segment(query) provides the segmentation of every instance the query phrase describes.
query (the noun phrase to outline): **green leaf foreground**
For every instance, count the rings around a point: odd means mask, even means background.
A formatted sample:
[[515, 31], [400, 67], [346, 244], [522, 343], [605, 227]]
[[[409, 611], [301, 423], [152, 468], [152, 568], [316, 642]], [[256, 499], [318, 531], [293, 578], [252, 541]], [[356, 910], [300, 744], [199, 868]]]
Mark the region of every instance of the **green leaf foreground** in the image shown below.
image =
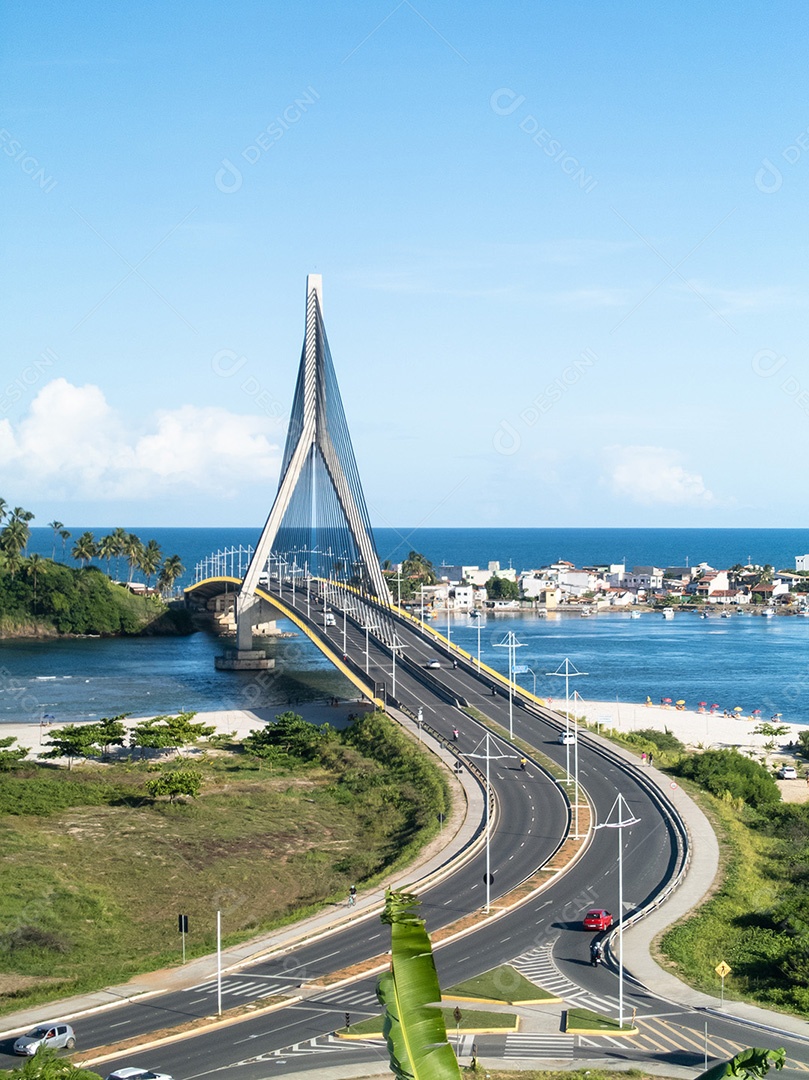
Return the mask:
[[391, 925], [391, 969], [379, 977], [377, 988], [378, 999], [385, 1008], [383, 1031], [389, 1050], [391, 1071], [400, 1080], [460, 1080], [461, 1074], [454, 1051], [448, 1042], [446, 1028], [440, 1007], [441, 993], [432, 952], [431, 942], [424, 923], [413, 910], [420, 903], [415, 895], [400, 891], [387, 890], [382, 922]]
[[772, 1066], [777, 1071], [783, 1068], [785, 1063], [785, 1050], [781, 1048], [775, 1050], [758, 1048], [749, 1048], [741, 1051], [732, 1058], [713, 1067], [699, 1075], [695, 1080], [720, 1080], [725, 1077], [736, 1077], [742, 1080], [751, 1080], [764, 1077]]

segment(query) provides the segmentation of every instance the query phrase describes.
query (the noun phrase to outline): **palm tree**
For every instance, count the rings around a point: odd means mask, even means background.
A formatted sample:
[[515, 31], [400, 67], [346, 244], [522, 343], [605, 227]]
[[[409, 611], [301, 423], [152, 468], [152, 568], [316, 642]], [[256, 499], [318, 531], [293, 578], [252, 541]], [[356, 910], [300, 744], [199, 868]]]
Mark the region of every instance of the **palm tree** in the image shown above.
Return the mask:
[[72, 552], [73, 558], [81, 561], [82, 569], [97, 553], [97, 548], [92, 532], [86, 530], [77, 540], [73, 547]]
[[25, 538], [21, 548], [27, 551], [27, 547], [30, 536], [30, 530], [28, 523], [35, 517], [34, 513], [21, 507], [17, 507], [12, 511], [11, 518], [11, 523], [18, 522], [23, 526]]
[[107, 575], [111, 578], [110, 567], [112, 557], [117, 554], [118, 548], [116, 539], [113, 534], [109, 534], [102, 537], [97, 546], [97, 554], [99, 558], [107, 560]]
[[172, 555], [165, 559], [161, 568], [157, 584], [162, 594], [170, 593], [176, 580], [184, 573], [185, 569], [178, 555]]
[[27, 545], [30, 529], [24, 520], [12, 515], [12, 516], [0, 535], [0, 542], [7, 553], [14, 553], [19, 555]]
[[127, 535], [125, 529], [118, 527], [113, 530], [111, 535], [115, 545], [114, 555], [116, 559], [116, 579], [120, 580], [120, 566], [119, 561], [120, 557], [126, 554], [125, 548]]
[[7, 500], [0, 498], [0, 524], [6, 516], [7, 512]]
[[131, 584], [135, 568], [139, 563], [143, 548], [143, 544], [135, 534], [130, 533], [125, 535], [123, 543], [122, 552], [126, 557], [129, 564], [129, 571], [128, 584]]
[[36, 614], [37, 598], [37, 582], [38, 574], [45, 573], [45, 561], [38, 554], [34, 553], [25, 561], [25, 575], [33, 579], [34, 600], [33, 607], [34, 614]]
[[52, 555], [52, 559], [55, 560], [56, 539], [64, 527], [63, 523], [55, 520], [48, 524], [54, 533], [54, 541]]
[[71, 535], [70, 531], [66, 529], [61, 529], [59, 532], [59, 536], [62, 542], [63, 560], [67, 559], [66, 558], [66, 544], [68, 539], [70, 539]]
[[0, 557], [4, 569], [10, 573], [12, 580], [14, 579], [15, 573], [19, 570], [22, 565], [22, 559], [18, 550], [9, 549], [0, 550]]
[[156, 573], [161, 561], [162, 553], [159, 544], [151, 538], [144, 547], [142, 547], [138, 563], [139, 567], [146, 577], [146, 581], [147, 589], [150, 585], [151, 577]]

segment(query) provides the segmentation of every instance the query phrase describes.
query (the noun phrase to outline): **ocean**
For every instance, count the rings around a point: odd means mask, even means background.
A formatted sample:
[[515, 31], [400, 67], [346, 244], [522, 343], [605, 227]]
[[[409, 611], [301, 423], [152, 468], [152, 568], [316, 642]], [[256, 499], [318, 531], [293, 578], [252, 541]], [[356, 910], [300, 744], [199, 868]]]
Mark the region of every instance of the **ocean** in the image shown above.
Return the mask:
[[[541, 619], [527, 613], [491, 615], [479, 623], [482, 660], [501, 671], [508, 670], [508, 650], [499, 646], [510, 629], [520, 641], [516, 662], [527, 669], [516, 680], [543, 695], [564, 698], [564, 680], [549, 675], [567, 658], [585, 675], [570, 683], [587, 700], [685, 699], [689, 708], [703, 701], [768, 716], [780, 711], [790, 722], [809, 723], [809, 619], [786, 617], [767, 619], [748, 614], [704, 619], [681, 611], [669, 622], [652, 612], [632, 620], [627, 613], [609, 612], [586, 619], [567, 614]], [[214, 671], [213, 659], [221, 644], [202, 632], [187, 638], [87, 639], [0, 642], [0, 722], [38, 721], [47, 716], [57, 723], [117, 714], [148, 715], [186, 709], [286, 708], [290, 703], [356, 693], [305, 639], [295, 636], [276, 643], [277, 667], [271, 677]], [[777, 568], [794, 568], [794, 557], [809, 552], [809, 530], [733, 529], [387, 529], [375, 530], [380, 558], [399, 561], [415, 548], [438, 565], [485, 565], [494, 560], [522, 571], [563, 558], [580, 565], [624, 561], [628, 565], [693, 565], [703, 561], [721, 569], [738, 562], [770, 563]], [[256, 543], [259, 529], [130, 529], [144, 540], [156, 539], [165, 554], [179, 554], [188, 571], [180, 584], [191, 581], [194, 564], [218, 548]], [[451, 624], [452, 638], [476, 656], [478, 623], [463, 616]], [[33, 529], [29, 551], [51, 556], [53, 543], [50, 529]], [[90, 527], [97, 537], [110, 530]], [[71, 528], [74, 537], [85, 529]]]

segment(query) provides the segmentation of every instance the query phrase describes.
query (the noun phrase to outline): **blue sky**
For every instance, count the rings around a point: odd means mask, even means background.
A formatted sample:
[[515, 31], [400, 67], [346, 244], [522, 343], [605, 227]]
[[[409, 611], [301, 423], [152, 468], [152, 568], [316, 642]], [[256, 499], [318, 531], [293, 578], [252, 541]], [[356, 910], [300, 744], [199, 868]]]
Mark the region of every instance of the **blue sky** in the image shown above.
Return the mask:
[[323, 273], [326, 326], [372, 519], [377, 525], [668, 526], [804, 525], [809, 386], [806, 352], [807, 261], [801, 240], [809, 213], [809, 117], [805, 55], [809, 10], [804, 3], [586, 2], [499, 5], [387, 0], [351, 4], [198, 3], [110, 5], [90, 1], [79, 5], [10, 3], [1, 22], [4, 93], [0, 154], [6, 277], [0, 417], [1, 496], [47, 520], [128, 525], [260, 525], [272, 502], [302, 340], [306, 273]]

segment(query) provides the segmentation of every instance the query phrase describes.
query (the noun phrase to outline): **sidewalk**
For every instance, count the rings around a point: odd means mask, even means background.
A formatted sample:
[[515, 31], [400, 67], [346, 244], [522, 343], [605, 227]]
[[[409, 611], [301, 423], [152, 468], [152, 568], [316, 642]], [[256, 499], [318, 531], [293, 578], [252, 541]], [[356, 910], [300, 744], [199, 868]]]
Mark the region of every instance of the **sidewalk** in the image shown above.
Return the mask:
[[[482, 789], [467, 770], [457, 776], [452, 767], [456, 758], [445, 746], [417, 729], [416, 724], [403, 714], [395, 713], [400, 724], [428, 745], [449, 768], [451, 784], [456, 795], [452, 814], [439, 835], [425, 849], [413, 864], [397, 872], [385, 883], [358, 895], [356, 907], [348, 910], [347, 905], [332, 905], [317, 914], [286, 927], [222, 950], [222, 973], [226, 974], [252, 963], [270, 954], [323, 936], [336, 927], [378, 916], [383, 908], [385, 889], [405, 887], [418, 891], [449, 874], [455, 861], [464, 857], [466, 849], [485, 818], [485, 801]], [[0, 1038], [18, 1034], [38, 1024], [58, 1019], [65, 1020], [114, 1008], [134, 999], [181, 990], [216, 977], [216, 954], [191, 960], [184, 965], [138, 975], [125, 984], [25, 1009], [1, 1018]]]

